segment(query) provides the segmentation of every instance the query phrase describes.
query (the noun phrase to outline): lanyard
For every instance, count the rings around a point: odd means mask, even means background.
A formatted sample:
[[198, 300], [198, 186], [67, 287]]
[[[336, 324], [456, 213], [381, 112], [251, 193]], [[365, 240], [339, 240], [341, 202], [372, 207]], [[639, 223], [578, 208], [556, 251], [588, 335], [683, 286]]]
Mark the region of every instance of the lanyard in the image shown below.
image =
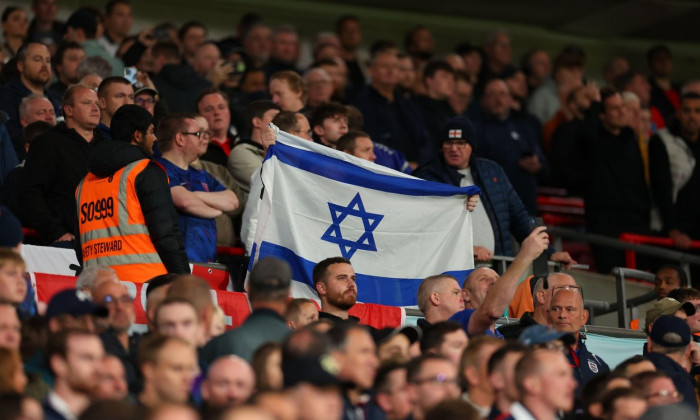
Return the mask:
[[569, 347], [569, 350], [573, 360], [576, 368], [580, 368], [580, 364], [579, 357], [575, 350], [571, 347]]

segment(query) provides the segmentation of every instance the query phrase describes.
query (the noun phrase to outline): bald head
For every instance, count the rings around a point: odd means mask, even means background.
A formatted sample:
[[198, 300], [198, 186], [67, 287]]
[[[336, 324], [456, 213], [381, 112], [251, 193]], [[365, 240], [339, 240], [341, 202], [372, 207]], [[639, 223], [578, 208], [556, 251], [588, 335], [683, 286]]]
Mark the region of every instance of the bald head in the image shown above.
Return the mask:
[[222, 357], [216, 360], [211, 364], [207, 373], [207, 377], [202, 386], [202, 395], [204, 399], [208, 403], [210, 407], [225, 407], [231, 405], [239, 405], [245, 403], [251, 396], [255, 390], [255, 375], [251, 366], [243, 359], [237, 356], [232, 355]]
[[545, 291], [543, 287], [543, 282], [542, 278], [538, 279], [534, 288], [533, 294], [535, 298], [534, 303], [535, 308], [542, 306], [545, 308], [549, 308], [551, 300], [552, 292], [553, 288], [564, 286], [578, 286], [578, 284], [572, 276], [564, 273], [553, 273], [548, 276], [548, 287]]
[[454, 277], [447, 275], [436, 275], [424, 279], [419, 288], [417, 298], [419, 309], [424, 313], [426, 321], [433, 323], [444, 321], [448, 319], [457, 312], [464, 309], [464, 301], [460, 284]]
[[582, 294], [574, 289], [558, 289], [553, 293], [550, 306], [549, 315], [549, 324], [558, 331], [563, 331], [573, 333], [578, 339], [578, 333], [588, 319], [588, 311], [584, 309], [584, 304]]
[[477, 309], [483, 302], [488, 292], [495, 282], [499, 279], [499, 275], [493, 270], [487, 267], [481, 267], [472, 271], [465, 281], [462, 290], [466, 308]]

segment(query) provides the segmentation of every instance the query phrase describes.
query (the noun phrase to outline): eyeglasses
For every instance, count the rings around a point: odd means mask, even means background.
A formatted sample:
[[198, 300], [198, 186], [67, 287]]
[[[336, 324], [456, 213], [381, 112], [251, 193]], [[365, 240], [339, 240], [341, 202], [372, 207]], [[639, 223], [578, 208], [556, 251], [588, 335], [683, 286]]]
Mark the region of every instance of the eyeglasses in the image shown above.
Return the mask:
[[413, 380], [412, 382], [416, 384], [433, 383], [444, 385], [454, 385], [458, 386], [459, 382], [457, 378], [448, 378], [446, 374], [442, 373], [438, 373], [435, 377], [426, 378]]
[[442, 147], [445, 148], [450, 148], [453, 146], [455, 146], [460, 149], [465, 148], [468, 143], [467, 141], [463, 140], [449, 140], [442, 143]]
[[553, 340], [548, 342], [542, 343], [533, 344], [532, 347], [534, 349], [543, 349], [559, 351], [564, 351], [567, 349], [566, 347], [561, 340]]
[[104, 298], [103, 303], [105, 305], [113, 305], [119, 302], [126, 305], [130, 304], [134, 301], [133, 300], [129, 295], [116, 296], [108, 295]]
[[134, 101], [136, 104], [143, 105], [148, 104], [146, 105], [151, 105], [156, 103], [156, 100], [153, 98], [142, 98], [138, 97], [134, 99]]
[[552, 297], [556, 293], [562, 290], [568, 290], [573, 292], [578, 293], [583, 297], [583, 294], [582, 287], [580, 286], [564, 285], [562, 286], [556, 286], [552, 288]]
[[200, 131], [196, 132], [180, 132], [180, 134], [187, 135], [192, 135], [197, 137], [198, 138], [202, 137], [205, 133], [206, 132]]
[[658, 392], [651, 394], [648, 395], [647, 398], [659, 397], [672, 400], [675, 401], [679, 401], [680, 399], [680, 395], [678, 391], [662, 390], [658, 391]]

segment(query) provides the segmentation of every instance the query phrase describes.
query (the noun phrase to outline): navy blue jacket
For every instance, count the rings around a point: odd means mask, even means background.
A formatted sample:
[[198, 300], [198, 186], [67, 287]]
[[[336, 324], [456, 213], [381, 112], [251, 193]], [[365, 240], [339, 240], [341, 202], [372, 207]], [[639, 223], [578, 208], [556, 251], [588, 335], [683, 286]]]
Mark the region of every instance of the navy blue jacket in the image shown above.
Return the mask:
[[[530, 217], [501, 166], [494, 162], [486, 159], [478, 158], [472, 155], [469, 166], [471, 169], [475, 184], [481, 189], [480, 204], [484, 206], [494, 232], [495, 244], [494, 255], [514, 256], [510, 238], [511, 233], [520, 243], [530, 234]], [[442, 152], [439, 152], [434, 159], [414, 171], [414, 176], [428, 180], [459, 186], [462, 176], [457, 170], [446, 163]], [[550, 254], [554, 251], [550, 249]]]
[[42, 406], [44, 413], [44, 419], [47, 420], [68, 420], [64, 416], [54, 409], [48, 402], [49, 401], [45, 401], [42, 405]]
[[566, 355], [572, 367], [575, 378], [578, 384], [576, 391], [576, 395], [578, 396], [583, 386], [589, 379], [602, 373], [609, 372], [610, 370], [609, 366], [598, 356], [590, 352], [581, 338], [579, 337], [578, 363], [577, 364], [572, 351], [569, 351], [567, 355]]
[[[530, 215], [537, 215], [536, 200], [538, 183], [547, 179], [549, 175], [549, 165], [540, 145], [542, 138], [541, 124], [531, 114], [510, 112], [512, 113], [505, 121], [498, 120], [492, 117], [484, 116], [479, 119], [474, 119], [474, 128], [479, 140], [478, 152], [480, 156], [495, 161], [502, 167]], [[541, 170], [536, 174], [532, 174], [521, 168], [518, 163], [523, 156], [537, 154], [542, 165]]]
[[365, 86], [355, 99], [354, 105], [361, 111], [364, 117], [363, 131], [367, 132], [374, 141], [395, 149], [405, 154], [407, 160], [422, 163], [428, 161], [433, 152], [432, 143], [428, 136], [421, 113], [414, 103], [405, 99], [396, 91], [393, 102], [382, 96], [371, 86]]
[[697, 412], [698, 408], [695, 391], [693, 378], [683, 367], [665, 354], [650, 352], [644, 356], [655, 365], [656, 369], [665, 373], [672, 379], [677, 390], [683, 397], [683, 403], [689, 405], [693, 410]]

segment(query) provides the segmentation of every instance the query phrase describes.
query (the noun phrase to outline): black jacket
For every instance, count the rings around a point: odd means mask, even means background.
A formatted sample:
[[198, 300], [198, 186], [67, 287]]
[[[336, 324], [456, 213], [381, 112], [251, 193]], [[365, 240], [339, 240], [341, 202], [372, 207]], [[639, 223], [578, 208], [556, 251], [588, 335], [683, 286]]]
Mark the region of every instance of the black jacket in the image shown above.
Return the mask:
[[95, 130], [93, 140], [88, 142], [74, 130], [67, 127], [62, 122], [48, 132], [36, 138], [31, 147], [26, 160], [19, 199], [22, 211], [20, 215], [24, 226], [36, 229], [46, 243], [52, 243], [64, 234], [77, 232], [75, 191], [79, 183], [88, 173], [87, 165], [88, 159], [94, 148], [105, 139]]
[[162, 98], [166, 102], [170, 112], [196, 112], [196, 100], [199, 94], [205, 89], [211, 86], [211, 83], [206, 80], [199, 75], [188, 64], [179, 64], [177, 65], [165, 65], [160, 72], [152, 78], [153, 82]]
[[653, 363], [657, 370], [666, 373], [672, 380], [677, 390], [683, 396], [683, 403], [687, 404], [696, 411], [698, 410], [698, 404], [695, 393], [695, 385], [692, 376], [679, 364], [665, 354], [651, 352], [644, 356]]
[[[135, 178], [135, 188], [152, 241], [164, 265], [169, 273], [183, 274], [190, 272], [188, 260], [185, 251], [178, 224], [178, 217], [171, 195], [165, 170], [153, 161]], [[90, 172], [100, 177], [108, 177], [123, 167], [135, 161], [150, 158], [137, 147], [120, 141], [105, 141], [95, 149], [88, 163], [88, 168]], [[80, 250], [79, 235], [76, 235], [76, 249]], [[82, 260], [79, 252], [78, 259]]]
[[650, 224], [651, 197], [645, 179], [643, 162], [636, 135], [630, 128], [623, 128], [619, 134], [615, 135], [605, 129], [596, 114], [600, 107], [598, 103], [594, 103], [587, 113], [586, 126], [579, 134], [582, 148], [585, 152], [586, 166], [585, 207], [587, 228], [590, 232], [603, 234], [616, 237], [620, 232], [648, 233]]
[[433, 152], [440, 149], [440, 142], [442, 130], [450, 118], [454, 117], [455, 113], [449, 104], [447, 100], [439, 100], [431, 98], [426, 95], [418, 95], [412, 100], [415, 102], [422, 114], [429, 137], [431, 150]]
[[412, 102], [403, 98], [399, 91], [395, 91], [394, 100], [390, 101], [368, 84], [358, 94], [355, 99], [354, 104], [362, 113], [364, 117], [363, 130], [371, 136], [372, 140], [398, 150], [404, 154], [409, 161], [427, 162], [432, 157], [432, 142], [428, 136], [421, 113], [416, 105]]
[[508, 340], [512, 339], [517, 340], [523, 331], [530, 326], [538, 324], [532, 316], [530, 312], [527, 312], [523, 314], [518, 323], [508, 324], [503, 325], [496, 329], [506, 338]]

